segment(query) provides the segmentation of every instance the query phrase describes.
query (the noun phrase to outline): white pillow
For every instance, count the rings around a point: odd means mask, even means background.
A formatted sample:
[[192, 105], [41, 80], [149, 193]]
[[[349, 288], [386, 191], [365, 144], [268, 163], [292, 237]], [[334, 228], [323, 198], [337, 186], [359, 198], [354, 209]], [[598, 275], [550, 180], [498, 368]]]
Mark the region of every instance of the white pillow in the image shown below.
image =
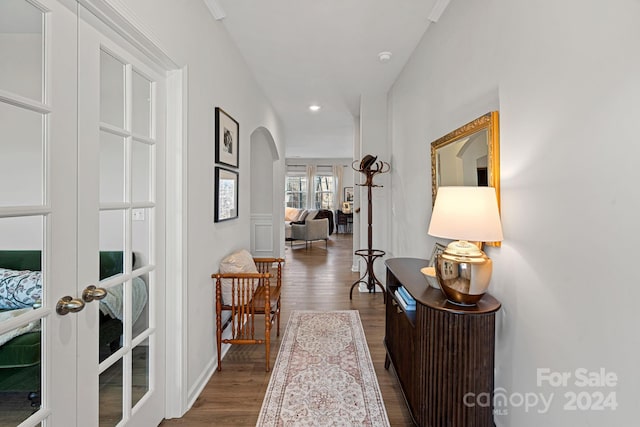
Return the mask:
[[[244, 248], [225, 257], [220, 263], [219, 269], [220, 273], [258, 273], [258, 270], [254, 262], [251, 254]], [[232, 300], [232, 279], [222, 279], [221, 286], [222, 284], [222, 298], [223, 304], [230, 304]]]

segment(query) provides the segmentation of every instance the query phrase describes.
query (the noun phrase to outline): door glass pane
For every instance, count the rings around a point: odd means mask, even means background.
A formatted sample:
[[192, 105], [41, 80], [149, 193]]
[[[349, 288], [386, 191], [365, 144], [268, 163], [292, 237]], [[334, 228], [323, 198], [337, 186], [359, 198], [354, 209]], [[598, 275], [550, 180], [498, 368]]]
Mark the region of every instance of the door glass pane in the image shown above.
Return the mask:
[[122, 347], [123, 325], [122, 321], [117, 316], [124, 318], [123, 305], [122, 284], [118, 284], [107, 289], [107, 295], [104, 299], [100, 301], [100, 317], [99, 340], [99, 362], [102, 362]]
[[7, 365], [11, 364], [13, 366], [0, 369], [0, 426], [14, 426], [19, 424], [30, 416], [40, 407], [41, 397], [40, 393], [41, 387], [41, 343], [40, 320], [29, 324], [23, 325], [0, 336], [0, 340], [3, 344], [0, 348], [0, 361]]
[[44, 115], [0, 102], [0, 206], [18, 206], [41, 205], [43, 200], [43, 116]]
[[124, 128], [125, 108], [125, 68], [123, 63], [106, 52], [101, 51], [100, 72], [100, 121], [113, 125], [119, 128]]
[[125, 246], [125, 215], [123, 210], [109, 210], [100, 212], [99, 221], [100, 267], [99, 276], [101, 280], [123, 273], [125, 258], [124, 252]]
[[43, 282], [41, 273], [42, 263], [43, 235], [44, 219], [41, 215], [30, 217], [0, 218], [0, 279], [0, 311], [10, 310], [11, 314], [3, 313], [0, 322], [0, 328], [2, 321], [27, 312], [42, 302]]
[[102, 131], [100, 134], [100, 203], [119, 202], [123, 202], [125, 198], [125, 138]]
[[151, 180], [151, 159], [152, 147], [148, 144], [137, 141], [133, 141], [132, 146], [132, 169], [131, 173], [132, 179], [132, 202], [146, 202], [151, 201], [151, 188], [150, 184]]
[[106, 288], [107, 294], [100, 302], [100, 317], [99, 340], [99, 362], [102, 362], [118, 350], [123, 347], [123, 335], [124, 331], [123, 322], [125, 318], [125, 309], [124, 302], [127, 297], [125, 283], [118, 283]]
[[44, 99], [42, 95], [43, 67], [43, 19], [42, 12], [25, 0], [1, 0], [0, 5], [0, 64], [0, 89], [8, 91], [40, 102]]
[[133, 88], [132, 93], [132, 129], [135, 134], [151, 138], [151, 82], [147, 79], [135, 71], [134, 70], [132, 84]]
[[[99, 279], [104, 280], [122, 274], [126, 271], [125, 266], [125, 226], [126, 216], [124, 210], [109, 210], [100, 212], [99, 224], [100, 254], [100, 264]], [[100, 303], [99, 357], [100, 363], [123, 346], [122, 342], [124, 311], [124, 299], [126, 294], [122, 284], [117, 284], [107, 288], [107, 296]]]
[[123, 389], [123, 362], [121, 358], [119, 360], [102, 373], [99, 377], [99, 426], [110, 427], [115, 426], [118, 422], [122, 420], [123, 412], [123, 399], [122, 395]]
[[148, 329], [149, 325], [149, 288], [148, 284], [149, 282], [148, 275], [138, 277], [134, 277], [132, 281], [132, 316], [133, 326], [132, 330], [134, 339], [141, 333]]
[[132, 249], [134, 253], [135, 263], [135, 267], [139, 268], [149, 264], [150, 260], [150, 228], [151, 220], [150, 216], [153, 209], [149, 208], [138, 208], [132, 210]]
[[134, 407], [137, 403], [145, 394], [149, 389], [149, 364], [150, 356], [149, 339], [147, 338], [132, 350], [132, 407]]

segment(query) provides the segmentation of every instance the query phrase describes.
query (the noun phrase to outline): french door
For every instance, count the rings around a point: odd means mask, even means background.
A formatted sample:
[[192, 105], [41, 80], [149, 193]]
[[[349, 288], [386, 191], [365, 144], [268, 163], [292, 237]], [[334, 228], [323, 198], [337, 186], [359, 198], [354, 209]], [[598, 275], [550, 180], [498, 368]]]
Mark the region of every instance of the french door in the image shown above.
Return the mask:
[[157, 425], [164, 415], [164, 318], [159, 307], [164, 307], [164, 127], [165, 84], [163, 73], [94, 15], [72, 0], [1, 0], [0, 9], [0, 277], [6, 279], [0, 297], [0, 351], [28, 337], [37, 357], [16, 363], [4, 360], [0, 370], [0, 425], [86, 426]]
[[[78, 348], [86, 356], [80, 358], [79, 369], [90, 374], [91, 382], [79, 381], [78, 419], [93, 423], [97, 410], [99, 425], [157, 425], [164, 415], [164, 319], [160, 307], [164, 307], [164, 219], [163, 201], [164, 187], [164, 122], [165, 86], [163, 74], [87, 10], [80, 6], [78, 25], [78, 208], [78, 280], [83, 293], [87, 286], [99, 281], [98, 287], [107, 291], [107, 297], [96, 304], [87, 304], [89, 320], [78, 324]], [[113, 262], [117, 263], [112, 271], [107, 271]], [[88, 385], [91, 392], [86, 394], [83, 389]], [[115, 326], [119, 334], [111, 332]]]

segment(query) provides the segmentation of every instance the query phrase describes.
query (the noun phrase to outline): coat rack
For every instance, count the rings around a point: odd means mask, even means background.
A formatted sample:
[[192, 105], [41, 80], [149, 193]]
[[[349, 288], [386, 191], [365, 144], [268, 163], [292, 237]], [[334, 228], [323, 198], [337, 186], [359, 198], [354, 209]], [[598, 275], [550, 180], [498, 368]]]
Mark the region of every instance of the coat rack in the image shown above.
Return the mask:
[[377, 156], [367, 155], [360, 161], [359, 168], [356, 167], [357, 160], [352, 163], [352, 168], [357, 171], [365, 175], [366, 179], [365, 183], [355, 185], [368, 187], [368, 245], [367, 249], [361, 249], [354, 251], [355, 254], [364, 258], [367, 267], [363, 275], [351, 286], [350, 293], [350, 299], [352, 299], [352, 293], [355, 286], [361, 283], [365, 284], [369, 292], [375, 292], [375, 285], [379, 286], [383, 293], [383, 299], [386, 299], [385, 289], [375, 275], [373, 266], [375, 260], [385, 255], [384, 251], [372, 248], [372, 187], [382, 187], [382, 185], [373, 185], [373, 179], [375, 175], [388, 172], [390, 168], [389, 162], [377, 161]]

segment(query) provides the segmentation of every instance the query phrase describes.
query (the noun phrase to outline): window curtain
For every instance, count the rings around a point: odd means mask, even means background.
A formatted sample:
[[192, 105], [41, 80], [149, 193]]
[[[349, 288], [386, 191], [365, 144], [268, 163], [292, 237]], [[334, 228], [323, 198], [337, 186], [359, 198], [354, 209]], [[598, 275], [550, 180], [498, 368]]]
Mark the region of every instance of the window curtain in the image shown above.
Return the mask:
[[312, 164], [308, 164], [306, 167], [307, 185], [307, 199], [306, 203], [307, 209], [312, 209], [315, 205], [315, 191], [314, 180], [316, 173], [316, 166]]
[[343, 200], [343, 195], [341, 190], [343, 186], [343, 171], [344, 167], [341, 165], [333, 165], [334, 187], [334, 195], [333, 199], [335, 204], [334, 210], [341, 209], [342, 204]]

